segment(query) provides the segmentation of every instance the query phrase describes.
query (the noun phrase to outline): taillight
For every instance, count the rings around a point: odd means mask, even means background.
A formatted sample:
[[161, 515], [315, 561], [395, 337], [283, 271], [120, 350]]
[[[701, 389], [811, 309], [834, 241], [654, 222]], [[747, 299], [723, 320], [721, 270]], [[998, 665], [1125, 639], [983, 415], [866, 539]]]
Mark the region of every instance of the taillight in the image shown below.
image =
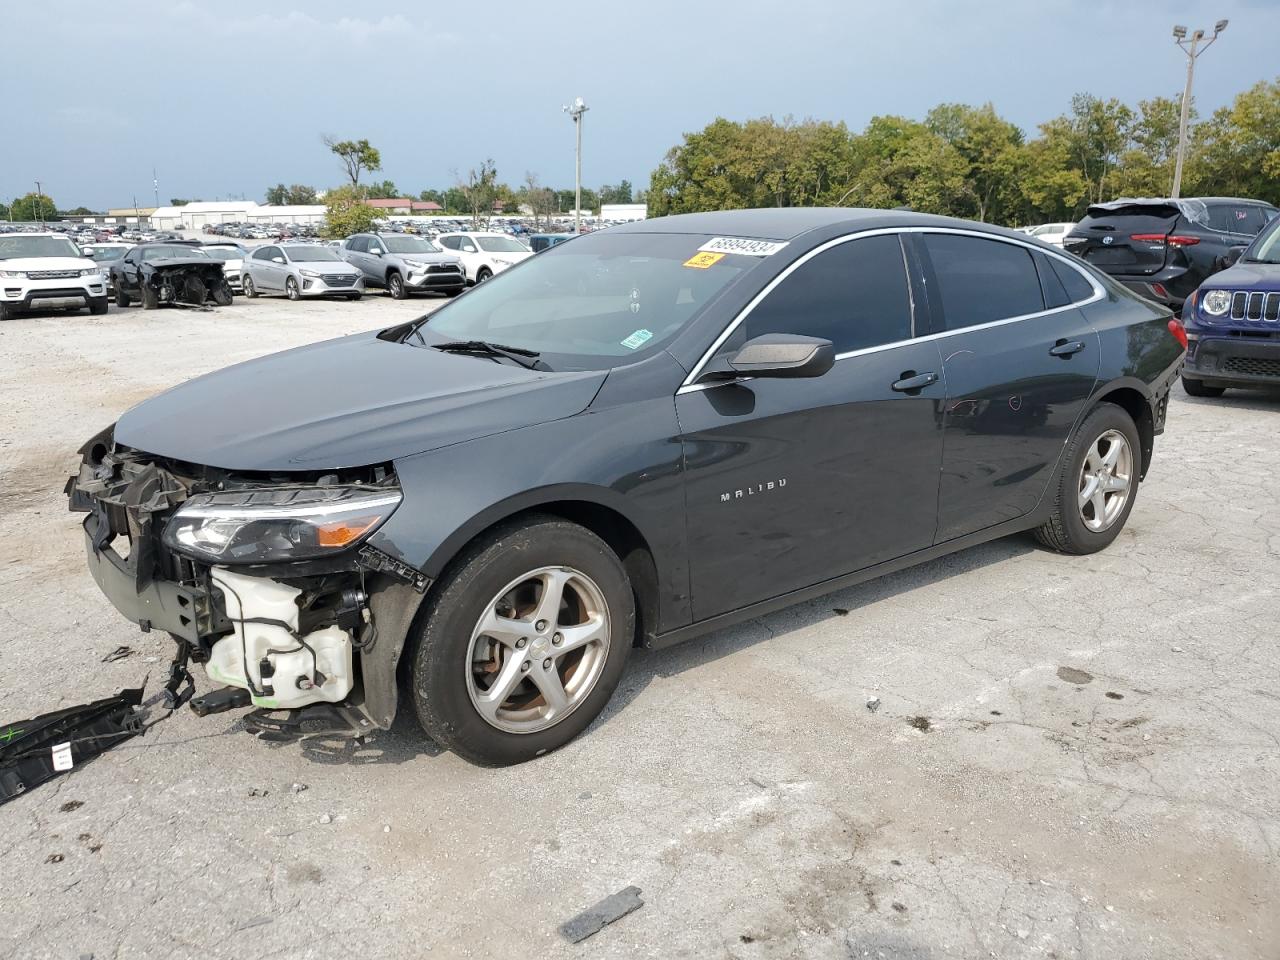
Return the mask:
[[1197, 245], [1201, 239], [1195, 236], [1175, 235], [1166, 236], [1162, 234], [1153, 234], [1145, 233], [1131, 235], [1131, 240], [1139, 242], [1152, 242], [1167, 243], [1173, 246], [1186, 246]]
[[1181, 345], [1184, 350], [1188, 347], [1188, 337], [1183, 324], [1176, 319], [1170, 319], [1167, 326], [1170, 332]]

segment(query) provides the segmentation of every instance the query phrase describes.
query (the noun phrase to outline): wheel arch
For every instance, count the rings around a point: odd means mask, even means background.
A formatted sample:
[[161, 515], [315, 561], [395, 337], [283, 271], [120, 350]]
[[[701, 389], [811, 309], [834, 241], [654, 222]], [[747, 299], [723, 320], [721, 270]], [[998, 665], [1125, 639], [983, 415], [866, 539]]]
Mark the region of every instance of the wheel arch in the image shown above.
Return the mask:
[[1137, 427], [1140, 439], [1142, 462], [1140, 477], [1144, 479], [1153, 455], [1155, 432], [1155, 419], [1152, 407], [1150, 387], [1145, 383], [1134, 377], [1124, 377], [1108, 383], [1096, 393], [1090, 405], [1089, 413], [1100, 404], [1109, 403], [1120, 407], [1128, 413]]
[[605, 488], [584, 484], [561, 484], [522, 493], [492, 505], [461, 524], [436, 549], [422, 570], [434, 580], [438, 580], [469, 544], [498, 527], [537, 515], [551, 515], [582, 526], [598, 536], [615, 552], [628, 574], [636, 600], [636, 644], [647, 634], [656, 634], [658, 630], [660, 597], [657, 567], [649, 539], [620, 502], [621, 496]]

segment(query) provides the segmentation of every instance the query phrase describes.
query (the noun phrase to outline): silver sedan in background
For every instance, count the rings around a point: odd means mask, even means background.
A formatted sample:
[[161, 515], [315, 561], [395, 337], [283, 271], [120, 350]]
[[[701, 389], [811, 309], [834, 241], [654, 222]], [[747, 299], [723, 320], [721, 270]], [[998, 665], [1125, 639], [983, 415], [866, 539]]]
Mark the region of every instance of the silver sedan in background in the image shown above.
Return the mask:
[[307, 297], [338, 296], [359, 300], [365, 291], [362, 271], [344, 261], [332, 248], [316, 243], [280, 243], [259, 246], [242, 261], [242, 286], [244, 295], [251, 298], [260, 295], [283, 294], [293, 301]]

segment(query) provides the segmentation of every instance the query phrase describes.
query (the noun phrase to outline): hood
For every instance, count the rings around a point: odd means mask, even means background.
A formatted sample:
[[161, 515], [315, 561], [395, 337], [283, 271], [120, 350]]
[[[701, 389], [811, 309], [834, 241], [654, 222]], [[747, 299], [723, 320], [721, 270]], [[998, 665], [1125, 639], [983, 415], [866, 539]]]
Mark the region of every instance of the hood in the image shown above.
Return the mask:
[[1211, 276], [1202, 285], [1202, 289], [1206, 291], [1211, 289], [1280, 291], [1280, 264], [1250, 263], [1237, 262], [1229, 268]]
[[555, 373], [529, 370], [506, 363], [380, 340], [373, 332], [303, 347], [240, 364], [184, 383], [127, 411], [116, 424], [115, 439], [126, 446], [160, 456], [235, 471], [310, 471], [369, 465], [579, 413], [591, 402], [607, 374], [602, 371]]
[[289, 266], [301, 270], [307, 270], [322, 274], [355, 275], [361, 275], [363, 271], [344, 260], [327, 261], [290, 261]]
[[19, 271], [67, 270], [78, 270], [93, 269], [99, 265], [87, 257], [25, 257], [21, 258], [0, 259], [0, 270]]
[[200, 257], [177, 257], [163, 258], [145, 261], [142, 265], [144, 269], [163, 270], [207, 267], [216, 266], [220, 269], [223, 262], [202, 256]]

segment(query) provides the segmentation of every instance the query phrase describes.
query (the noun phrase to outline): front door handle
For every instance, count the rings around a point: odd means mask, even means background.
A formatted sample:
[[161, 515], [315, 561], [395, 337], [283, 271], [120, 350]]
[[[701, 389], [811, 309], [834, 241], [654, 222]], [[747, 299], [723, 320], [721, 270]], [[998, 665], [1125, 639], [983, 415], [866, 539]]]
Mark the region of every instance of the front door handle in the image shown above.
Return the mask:
[[1075, 354], [1085, 349], [1085, 343], [1081, 341], [1069, 341], [1061, 338], [1049, 351], [1050, 355], [1062, 358], [1070, 358]]
[[916, 392], [938, 381], [938, 375], [933, 372], [928, 372], [917, 374], [913, 371], [907, 371], [903, 373], [902, 378], [893, 383], [891, 387], [894, 391], [907, 393]]

